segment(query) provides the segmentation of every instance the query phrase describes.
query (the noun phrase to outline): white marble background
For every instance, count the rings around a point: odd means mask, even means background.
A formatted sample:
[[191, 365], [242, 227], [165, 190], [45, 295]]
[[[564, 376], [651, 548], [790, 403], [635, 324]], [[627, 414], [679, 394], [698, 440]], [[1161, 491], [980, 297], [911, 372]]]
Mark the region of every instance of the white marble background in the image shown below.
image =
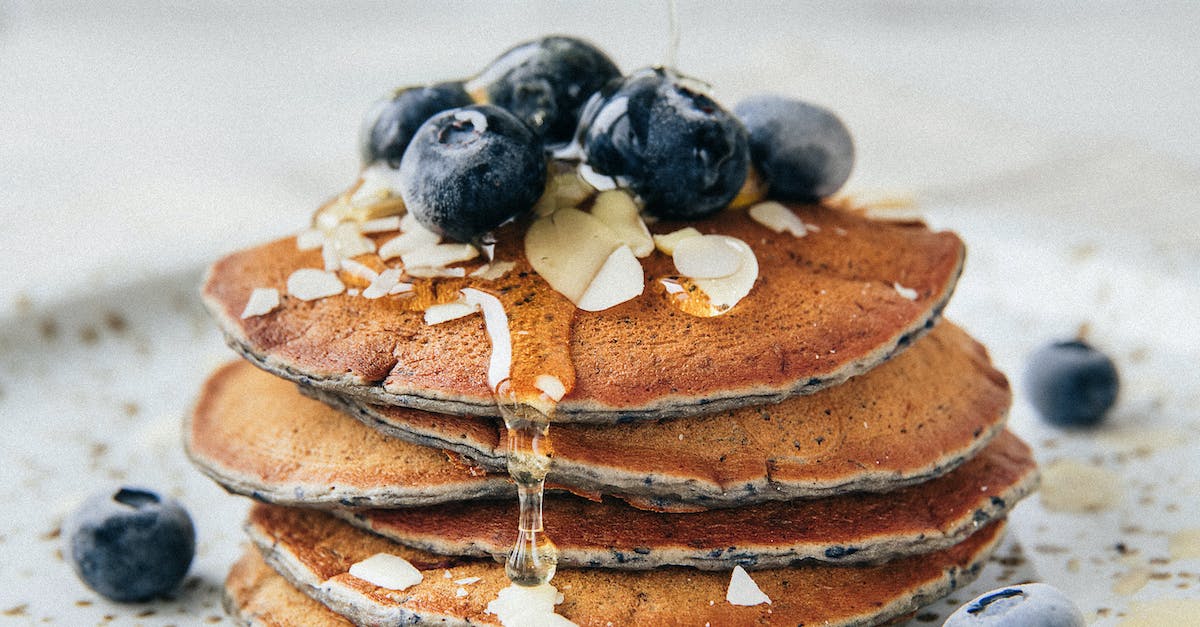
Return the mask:
[[[0, 2], [0, 425], [1, 499], [19, 504], [0, 513], [0, 610], [29, 604], [21, 614], [0, 614], [0, 623], [102, 617], [107, 609], [87, 606], [56, 614], [52, 589], [72, 600], [89, 596], [58, 563], [28, 562], [52, 559], [43, 539], [66, 504], [93, 487], [87, 472], [160, 481], [196, 502], [219, 493], [186, 469], [172, 430], [206, 368], [227, 354], [188, 301], [200, 267], [223, 252], [299, 229], [315, 205], [350, 182], [357, 169], [356, 131], [367, 104], [396, 85], [467, 76], [516, 41], [553, 31], [583, 35], [606, 49], [625, 70], [660, 62], [666, 57], [667, 3], [599, 2], [450, 3]], [[857, 139], [859, 163], [848, 189], [863, 199], [910, 198], [935, 225], [959, 230], [971, 248], [968, 270], [949, 313], [982, 338], [1015, 383], [1028, 350], [1087, 321], [1097, 342], [1116, 355], [1127, 385], [1106, 437], [1058, 432], [1040, 425], [1018, 396], [1013, 425], [1033, 442], [1042, 462], [1078, 458], [1125, 478], [1120, 506], [1099, 516], [1073, 516], [1024, 505], [1013, 524], [1040, 576], [1063, 587], [1102, 625], [1132, 617], [1139, 601], [1200, 598], [1200, 561], [1162, 561], [1171, 534], [1199, 524], [1200, 351], [1200, 104], [1200, 3], [1068, 2], [680, 2], [679, 69], [711, 82], [728, 104], [755, 91], [779, 91], [819, 101], [842, 114]], [[117, 623], [188, 624], [180, 610], [211, 614], [211, 588], [236, 546], [236, 523], [199, 512], [209, 536], [198, 563], [199, 587], [152, 618], [121, 611]], [[1150, 434], [1147, 455], [1134, 455], [1123, 433]], [[119, 311], [130, 329], [104, 318], [109, 307]], [[1119, 541], [1133, 554], [1113, 553]]]

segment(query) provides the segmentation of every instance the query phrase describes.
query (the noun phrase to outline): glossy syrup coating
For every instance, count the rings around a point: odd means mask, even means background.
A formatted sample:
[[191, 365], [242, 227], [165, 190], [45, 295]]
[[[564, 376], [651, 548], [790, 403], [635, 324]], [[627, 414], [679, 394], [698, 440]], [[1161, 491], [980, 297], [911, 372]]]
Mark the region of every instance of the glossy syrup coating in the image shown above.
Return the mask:
[[462, 82], [445, 82], [426, 86], [405, 87], [395, 91], [392, 96], [380, 100], [370, 109], [364, 119], [360, 137], [360, 150], [364, 166], [383, 160], [394, 168], [398, 167], [404, 152], [416, 132], [425, 121], [439, 112], [472, 104], [472, 100], [465, 90]]
[[551, 36], [519, 44], [499, 56], [472, 82], [481, 84], [488, 101], [511, 112], [527, 124], [549, 144], [565, 143], [572, 138], [582, 108], [590, 96], [611, 80], [621, 75], [620, 71], [607, 55], [592, 44], [572, 37]]
[[402, 159], [399, 172], [400, 192], [410, 212], [426, 228], [462, 242], [470, 242], [509, 219], [531, 208], [544, 189], [546, 174], [546, 164], [541, 141], [530, 128], [510, 113], [493, 105], [475, 105], [446, 111], [432, 117], [421, 126]]
[[676, 219], [696, 219], [710, 215], [726, 206], [736, 195], [746, 179], [750, 157], [746, 130], [740, 122], [710, 97], [699, 90], [699, 85], [668, 70], [655, 68], [641, 70], [625, 78], [611, 82], [592, 98], [581, 117], [579, 135], [588, 166], [628, 187], [642, 199], [647, 213], [661, 218]]
[[735, 107], [735, 113], [747, 128], [753, 162], [759, 173], [767, 182], [769, 196], [783, 200], [812, 201], [832, 195], [842, 187], [852, 171], [855, 157], [853, 141], [844, 124], [834, 113], [824, 108], [794, 99], [772, 95], [759, 95], [744, 100]]

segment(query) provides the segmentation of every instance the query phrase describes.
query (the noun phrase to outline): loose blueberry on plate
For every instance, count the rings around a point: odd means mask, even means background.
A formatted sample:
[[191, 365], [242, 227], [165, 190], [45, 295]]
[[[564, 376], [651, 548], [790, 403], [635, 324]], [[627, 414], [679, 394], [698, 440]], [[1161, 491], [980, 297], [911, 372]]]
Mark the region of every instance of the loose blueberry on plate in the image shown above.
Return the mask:
[[1088, 426], [1098, 424], [1116, 400], [1119, 386], [1118, 374], [1113, 362], [1108, 356], [1081, 340], [1052, 342], [1035, 351], [1029, 359], [1024, 379], [1029, 401], [1047, 422], [1061, 426]]
[[524, 123], [508, 111], [492, 105], [475, 105], [441, 112], [425, 122], [417, 132], [402, 159], [399, 172], [400, 193], [409, 211], [426, 228], [462, 242], [470, 242], [515, 216], [530, 209], [544, 190], [546, 175], [546, 163], [541, 139]]
[[1084, 627], [1086, 623], [1080, 609], [1058, 589], [1044, 583], [1029, 583], [990, 591], [963, 605], [946, 620], [943, 627]]
[[753, 164], [767, 183], [769, 196], [783, 200], [811, 201], [830, 196], [841, 188], [850, 175], [854, 161], [853, 141], [847, 129], [836, 115], [826, 109], [793, 99], [772, 95], [759, 95], [740, 102], [733, 110], [748, 130]]
[[621, 75], [618, 67], [601, 51], [589, 43], [571, 37], [551, 36], [520, 44], [503, 53], [472, 81], [485, 89], [488, 102], [508, 110], [526, 123], [549, 144], [564, 143], [572, 139], [581, 109], [591, 95], [612, 79]]
[[106, 598], [121, 602], [145, 601], [172, 591], [186, 574], [194, 555], [195, 537], [192, 521], [184, 508], [177, 501], [162, 498], [151, 490], [123, 486], [115, 491], [104, 491], [89, 498], [63, 524], [66, 553], [77, 575], [91, 588]]
[[696, 83], [665, 69], [646, 69], [609, 83], [588, 103], [581, 118], [579, 135], [588, 166], [628, 187], [642, 199], [645, 211], [659, 217], [671, 219], [696, 219], [712, 214], [724, 207], [736, 196], [747, 176], [749, 156], [746, 130], [738, 120], [708, 96], [695, 89]]
[[393, 168], [398, 167], [401, 158], [414, 133], [424, 122], [435, 114], [448, 109], [470, 105], [472, 100], [465, 90], [462, 82], [446, 82], [427, 86], [408, 87], [397, 90], [391, 97], [380, 100], [371, 108], [364, 119], [360, 141], [363, 164], [368, 165], [381, 160], [387, 161]]

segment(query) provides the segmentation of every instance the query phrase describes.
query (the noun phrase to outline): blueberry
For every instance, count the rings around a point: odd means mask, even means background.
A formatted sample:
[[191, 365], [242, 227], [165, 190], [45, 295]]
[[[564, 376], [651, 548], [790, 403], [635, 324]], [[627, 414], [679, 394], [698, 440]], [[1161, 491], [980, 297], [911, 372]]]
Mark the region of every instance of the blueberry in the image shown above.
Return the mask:
[[811, 201], [831, 195], [841, 188], [850, 175], [854, 162], [854, 146], [849, 132], [837, 116], [824, 108], [796, 100], [774, 95], [759, 95], [740, 102], [734, 110], [748, 130], [753, 163], [768, 185], [769, 196], [783, 200]]
[[694, 88], [696, 83], [667, 70], [646, 69], [607, 84], [586, 107], [580, 122], [580, 139], [587, 163], [594, 171], [611, 177], [640, 196], [648, 213], [662, 218], [695, 219], [714, 213], [727, 205], [737, 194], [748, 174], [749, 154], [746, 131], [739, 121], [708, 96]]
[[106, 598], [121, 602], [145, 601], [169, 592], [177, 586], [186, 574], [194, 555], [195, 537], [192, 521], [182, 505], [148, 490], [130, 487], [123, 487], [114, 491], [106, 491], [90, 497], [63, 523], [65, 550], [78, 576], [91, 588]]
[[943, 627], [1084, 627], [1086, 623], [1078, 607], [1059, 590], [1049, 585], [1040, 583], [1029, 583], [990, 591], [963, 605], [946, 620]]
[[360, 140], [360, 147], [364, 166], [383, 159], [396, 168], [413, 135], [424, 122], [435, 114], [445, 110], [472, 104], [472, 100], [465, 90], [462, 82], [447, 82], [426, 86], [407, 87], [395, 91], [391, 97], [380, 100], [371, 108], [364, 119]]
[[565, 143], [573, 137], [581, 109], [591, 95], [612, 79], [620, 76], [620, 70], [604, 53], [591, 44], [571, 37], [551, 36], [520, 44], [503, 53], [473, 80], [485, 88], [488, 101], [509, 111], [524, 121], [549, 144]]
[[1035, 351], [1029, 359], [1025, 375], [1025, 385], [1029, 400], [1046, 421], [1061, 426], [1090, 426], [1098, 423], [1115, 401], [1118, 391], [1118, 375], [1112, 359], [1081, 340], [1072, 340], [1051, 343]]
[[544, 190], [546, 170], [542, 141], [530, 128], [508, 111], [492, 105], [476, 105], [441, 112], [425, 122], [417, 132], [402, 159], [399, 171], [400, 192], [410, 212], [426, 228], [460, 241], [470, 242], [511, 218], [530, 209]]

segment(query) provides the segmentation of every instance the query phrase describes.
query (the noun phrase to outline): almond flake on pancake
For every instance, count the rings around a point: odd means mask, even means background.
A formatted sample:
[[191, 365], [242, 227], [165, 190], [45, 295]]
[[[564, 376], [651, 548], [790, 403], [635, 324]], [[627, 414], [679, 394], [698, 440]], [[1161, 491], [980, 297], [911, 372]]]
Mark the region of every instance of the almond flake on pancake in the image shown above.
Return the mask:
[[349, 571], [350, 575], [382, 588], [393, 590], [404, 590], [423, 581], [423, 575], [410, 562], [399, 556], [383, 553], [378, 553], [366, 559], [350, 566]]
[[388, 216], [390, 217], [377, 218], [363, 222], [360, 226], [360, 232], [366, 234], [371, 234], [388, 232], [400, 230], [401, 220], [399, 216]]
[[311, 268], [303, 268], [295, 271], [290, 275], [287, 281], [287, 293], [302, 300], [308, 301], [340, 294], [345, 290], [345, 286], [335, 274]]
[[378, 254], [384, 260], [400, 257], [406, 253], [422, 248], [438, 244], [441, 240], [440, 236], [424, 229], [416, 230], [406, 230], [402, 234], [387, 241], [379, 247]]
[[358, 224], [353, 222], [343, 222], [335, 226], [326, 240], [332, 242], [339, 255], [344, 258], [354, 257], [363, 254], [376, 252], [376, 247], [373, 241], [363, 235]]
[[510, 376], [512, 360], [512, 344], [507, 315], [500, 300], [492, 294], [472, 288], [465, 288], [460, 291], [467, 302], [477, 305], [483, 313], [486, 331], [488, 335], [492, 350], [489, 361], [488, 384], [490, 389], [495, 390], [499, 384]]
[[913, 302], [918, 298], [918, 294], [916, 290], [912, 288], [906, 287], [895, 281], [893, 285], [894, 290], [902, 297]]
[[479, 255], [478, 249], [469, 244], [452, 243], [448, 244], [436, 244], [415, 249], [401, 255], [401, 260], [405, 267], [421, 267], [436, 268], [448, 266], [452, 264], [471, 260]]
[[807, 225], [793, 212], [781, 203], [774, 201], [769, 201], [752, 205], [747, 212], [751, 218], [760, 224], [776, 233], [789, 233], [796, 237], [804, 237], [809, 230], [816, 230]]
[[537, 376], [534, 381], [534, 386], [556, 402], [561, 400], [566, 392], [565, 387], [560, 379], [552, 375], [541, 374]]
[[465, 268], [458, 267], [454, 268], [436, 267], [415, 267], [406, 269], [406, 274], [411, 277], [416, 278], [439, 278], [443, 277], [452, 278], [461, 278], [466, 276], [466, 272]]
[[659, 235], [654, 235], [653, 238], [656, 248], [661, 252], [667, 255], [672, 255], [677, 244], [684, 239], [688, 238], [701, 236], [703, 234], [693, 227], [686, 227], [684, 228], [667, 234]]
[[741, 565], [737, 565], [732, 572], [730, 582], [725, 599], [732, 605], [745, 606], [755, 606], [763, 603], [772, 604], [771, 600], [758, 586]]
[[553, 585], [547, 584], [531, 587], [524, 587], [513, 584], [499, 591], [497, 598], [488, 604], [486, 612], [497, 616], [504, 627], [558, 627], [577, 626], [575, 623], [554, 612], [554, 606], [563, 602], [564, 598]]
[[356, 277], [366, 281], [373, 281], [378, 277], [378, 273], [371, 268], [363, 264], [352, 259], [343, 259], [341, 262], [341, 269]]
[[475, 576], [476, 577], [468, 577], [456, 580], [455, 579], [455, 583], [459, 585], [470, 585], [479, 582], [483, 578]]
[[322, 247], [325, 241], [325, 236], [323, 232], [317, 229], [309, 229], [298, 234], [296, 238], [297, 249], [301, 251], [315, 250]]
[[516, 263], [509, 261], [495, 261], [481, 266], [469, 274], [471, 277], [489, 281], [493, 281], [503, 277], [515, 268]]
[[680, 274], [694, 279], [717, 279], [733, 275], [742, 266], [742, 255], [741, 250], [729, 244], [722, 236], [704, 235], [697, 237], [686, 238], [676, 244], [672, 256], [675, 265]]
[[324, 269], [328, 272], [335, 272], [341, 268], [341, 256], [338, 252], [335, 244], [327, 239], [322, 246], [322, 256]]
[[[400, 278], [402, 273], [401, 269], [389, 268], [377, 274], [371, 281], [371, 283], [362, 293], [363, 297], [369, 299], [377, 299], [389, 294], [391, 290], [400, 285]], [[409, 288], [411, 291], [411, 284]]]
[[271, 288], [255, 288], [252, 292], [241, 315], [241, 319], [263, 315], [272, 311], [278, 307], [280, 303], [280, 298], [278, 290]]
[[424, 321], [426, 325], [434, 325], [464, 317], [471, 315], [479, 311], [479, 307], [475, 306], [463, 301], [449, 303], [437, 304], [428, 307], [424, 312]]

